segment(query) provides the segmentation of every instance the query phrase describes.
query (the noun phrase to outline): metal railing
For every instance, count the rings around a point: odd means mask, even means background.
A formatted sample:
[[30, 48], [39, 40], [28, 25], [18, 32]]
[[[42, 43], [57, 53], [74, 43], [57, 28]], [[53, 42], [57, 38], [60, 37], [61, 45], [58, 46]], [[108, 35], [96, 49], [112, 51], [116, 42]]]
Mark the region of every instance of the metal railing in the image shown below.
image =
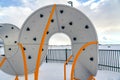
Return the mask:
[[[46, 62], [65, 62], [71, 54], [71, 49], [48, 49], [48, 53], [46, 57]], [[71, 63], [73, 60], [70, 60]]]
[[[104, 50], [100, 49], [99, 52], [99, 60], [98, 69], [101, 70], [107, 70], [116, 72], [120, 72], [120, 50]], [[69, 56], [70, 56], [72, 52], [71, 53], [71, 49], [50, 49], [49, 48], [48, 53], [46, 57], [46, 63], [49, 62], [65, 62]], [[70, 60], [70, 62], [74, 61], [72, 60], [74, 59]]]
[[120, 72], [120, 50], [101, 50], [103, 49], [99, 50], [99, 69], [102, 70], [107, 70], [111, 71]]

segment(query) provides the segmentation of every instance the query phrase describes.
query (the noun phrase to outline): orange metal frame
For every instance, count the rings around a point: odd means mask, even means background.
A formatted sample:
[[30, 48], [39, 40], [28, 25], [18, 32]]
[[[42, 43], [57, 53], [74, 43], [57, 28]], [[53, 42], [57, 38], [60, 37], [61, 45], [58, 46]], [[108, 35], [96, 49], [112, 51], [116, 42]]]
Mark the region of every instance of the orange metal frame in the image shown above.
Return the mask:
[[[44, 43], [46, 36], [46, 34], [50, 26], [50, 22], [52, 18], [56, 8], [56, 4], [54, 4], [54, 6], [52, 8], [49, 18], [44, 31], [41, 42], [40, 41], [40, 45], [38, 53], [38, 57], [36, 62], [36, 66], [34, 74], [34, 80], [38, 80], [38, 75], [39, 71], [40, 63], [42, 52], [42, 48], [44, 47]], [[74, 76], [74, 72], [76, 65], [78, 59], [83, 50], [84, 49], [89, 46], [93, 44], [97, 44], [99, 42], [96, 41], [92, 41], [94, 42], [89, 42], [83, 45], [80, 49], [76, 55], [72, 64], [71, 75], [71, 80], [78, 80], [80, 79], [75, 79]], [[18, 43], [19, 48], [20, 47], [23, 59], [24, 66], [24, 70], [25, 80], [28, 80], [28, 71], [26, 57], [23, 47], [21, 43]], [[64, 80], [66, 80], [66, 65], [70, 60], [72, 57], [72, 55], [71, 55], [64, 64]], [[6, 59], [7, 58], [3, 58], [1, 62], [0, 63], [0, 67], [5, 63]], [[94, 76], [91, 75], [88, 79], [89, 80], [95, 80]], [[17, 74], [15, 80], [18, 80], [18, 77]]]
[[[27, 62], [26, 57], [23, 46], [21, 43], [18, 43], [19, 48], [20, 47], [23, 59], [24, 66], [24, 70], [25, 80], [28, 80], [28, 73]], [[16, 80], [18, 80], [18, 76], [16, 76]]]
[[[91, 75], [87, 80], [96, 80], [94, 77], [94, 76]], [[81, 80], [76, 78], [75, 78], [72, 80]]]
[[66, 80], [66, 64], [72, 59], [72, 55], [65, 61], [64, 66], [64, 80]]
[[17, 75], [15, 79], [15, 80], [19, 80], [18, 75]]
[[38, 52], [38, 57], [36, 62], [36, 66], [34, 74], [34, 80], [38, 80], [39, 68], [41, 63], [40, 63], [42, 52], [42, 48], [44, 47], [45, 37], [46, 39], [46, 34], [50, 26], [51, 20], [55, 11], [56, 7], [56, 4], [54, 4], [54, 6], [52, 8], [49, 18], [44, 31], [41, 42], [40, 43], [39, 51]]
[[[77, 61], [79, 57], [83, 51], [83, 50], [89, 46], [94, 44], [98, 44], [98, 41], [91, 41], [93, 42], [88, 42], [81, 47], [77, 53], [74, 59], [72, 64], [71, 75], [71, 79], [69, 80], [74, 80], [74, 73]], [[89, 77], [88, 80], [93, 80], [93, 76], [91, 77]]]
[[[42, 49], [44, 45], [45, 37], [46, 39], [46, 34], [49, 28], [51, 19], [52, 19], [54, 13], [56, 8], [56, 4], [54, 4], [54, 5], [51, 12], [47, 23], [44, 31], [40, 45], [38, 53], [38, 57], [36, 62], [36, 66], [34, 74], [35, 77], [34, 80], [38, 80], [38, 76], [40, 64], [40, 61], [42, 53]], [[19, 48], [20, 47], [23, 59], [24, 66], [24, 70], [25, 80], [28, 80], [28, 71], [27, 64], [26, 57], [23, 47], [24, 46], [20, 43], [18, 43]], [[0, 67], [3, 65], [6, 60], [6, 57], [5, 59], [4, 57], [0, 63]], [[18, 76], [17, 74], [15, 80], [19, 80], [18, 77]]]
[[72, 80], [81, 80], [76, 78], [75, 78]]
[[89, 80], [96, 80], [92, 74], [88, 79]]
[[0, 63], [0, 67], [2, 67], [2, 66], [5, 62], [6, 61], [6, 57], [4, 57]]

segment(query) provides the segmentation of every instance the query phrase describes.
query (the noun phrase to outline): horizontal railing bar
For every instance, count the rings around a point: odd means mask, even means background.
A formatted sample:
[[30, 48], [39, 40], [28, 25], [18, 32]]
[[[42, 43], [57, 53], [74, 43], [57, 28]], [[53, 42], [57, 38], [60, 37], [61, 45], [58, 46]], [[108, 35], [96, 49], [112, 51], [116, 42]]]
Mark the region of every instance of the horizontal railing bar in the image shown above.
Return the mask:
[[110, 65], [98, 64], [99, 66], [103, 66], [108, 67], [120, 69], [120, 67], [110, 66]]
[[[106, 70], [111, 71], [120, 72], [120, 50], [116, 50], [104, 49], [99, 49], [99, 54], [98, 52], [99, 57], [99, 61], [98, 68], [100, 70]], [[72, 50], [70, 49], [48, 49], [48, 54], [46, 59], [47, 61], [45, 62], [62, 62], [66, 61], [66, 57], [70, 56], [72, 52]], [[71, 63], [73, 60], [70, 60]]]

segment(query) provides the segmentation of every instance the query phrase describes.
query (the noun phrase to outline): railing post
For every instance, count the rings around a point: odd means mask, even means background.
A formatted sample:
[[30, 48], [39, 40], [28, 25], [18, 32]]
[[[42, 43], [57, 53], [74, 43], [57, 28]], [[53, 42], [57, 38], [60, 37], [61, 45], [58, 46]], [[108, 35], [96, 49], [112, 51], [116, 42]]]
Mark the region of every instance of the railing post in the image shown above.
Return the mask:
[[67, 49], [65, 49], [66, 60], [67, 62]]
[[46, 58], [46, 64], [48, 62], [47, 59], [47, 55]]

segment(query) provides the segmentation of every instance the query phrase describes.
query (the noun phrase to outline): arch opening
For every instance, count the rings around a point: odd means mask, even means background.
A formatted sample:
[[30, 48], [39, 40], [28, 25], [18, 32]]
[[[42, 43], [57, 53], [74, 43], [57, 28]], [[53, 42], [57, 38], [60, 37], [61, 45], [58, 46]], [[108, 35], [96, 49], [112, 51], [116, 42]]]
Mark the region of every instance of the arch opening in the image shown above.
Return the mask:
[[[56, 63], [54, 64], [55, 66], [57, 62], [58, 64], [58, 62], [61, 63], [65, 62], [69, 57], [72, 53], [72, 42], [70, 38], [67, 34], [63, 33], [57, 33], [53, 34], [49, 39], [48, 46], [48, 53], [46, 57], [46, 63], [48, 62], [52, 62]], [[59, 77], [62, 77], [63, 75], [64, 74], [61, 75], [62, 74], [58, 74], [62, 76]], [[56, 69], [58, 68], [57, 66]], [[62, 65], [61, 67], [63, 67]]]
[[72, 53], [72, 43], [70, 37], [64, 33], [56, 33], [54, 34], [50, 37], [48, 45], [49, 45], [48, 48], [48, 52], [47, 57], [48, 61], [57, 62], [65, 62], [67, 59]]
[[72, 49], [72, 43], [70, 38], [67, 34], [63, 33], [56, 33], [52, 35], [49, 40], [48, 44], [48, 46], [49, 44], [48, 49]]
[[63, 45], [70, 45], [71, 47], [71, 40], [69, 36], [64, 33], [56, 33], [52, 35], [49, 40], [49, 45], [60, 45], [58, 46]]

